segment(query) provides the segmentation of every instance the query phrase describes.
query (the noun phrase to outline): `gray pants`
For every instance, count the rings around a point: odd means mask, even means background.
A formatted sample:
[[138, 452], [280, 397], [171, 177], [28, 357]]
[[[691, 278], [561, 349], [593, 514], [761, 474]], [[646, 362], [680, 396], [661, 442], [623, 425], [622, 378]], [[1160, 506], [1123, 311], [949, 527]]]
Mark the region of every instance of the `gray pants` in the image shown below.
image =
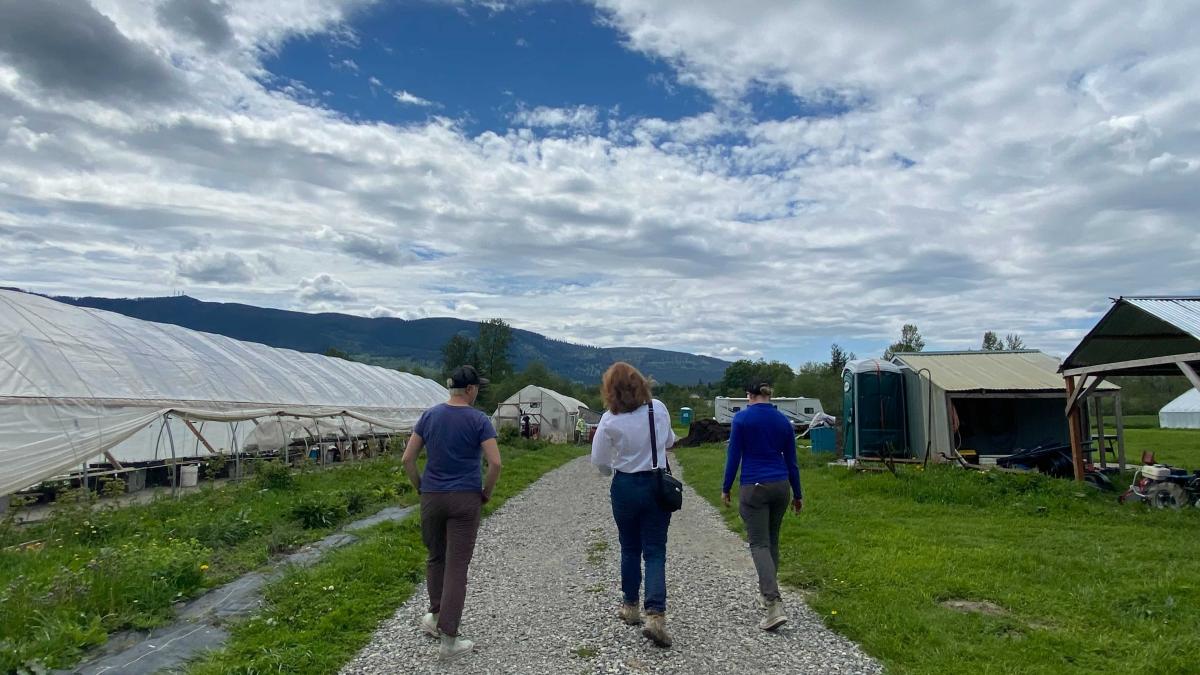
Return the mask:
[[791, 491], [789, 482], [785, 480], [763, 484], [741, 485], [739, 497], [739, 510], [746, 527], [751, 554], [758, 574], [760, 591], [767, 601], [779, 600], [780, 596], [777, 579], [777, 571], [779, 564], [779, 541], [781, 525], [790, 503]]

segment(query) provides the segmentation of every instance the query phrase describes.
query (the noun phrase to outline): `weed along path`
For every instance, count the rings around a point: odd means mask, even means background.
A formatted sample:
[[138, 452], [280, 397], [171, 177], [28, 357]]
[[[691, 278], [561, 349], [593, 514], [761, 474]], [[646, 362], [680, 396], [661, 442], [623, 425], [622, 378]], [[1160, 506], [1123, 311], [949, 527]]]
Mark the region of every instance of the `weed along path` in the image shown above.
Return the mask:
[[219, 648], [230, 635], [221, 624], [253, 613], [260, 607], [263, 587], [282, 576], [289, 566], [305, 567], [318, 562], [324, 553], [356, 542], [358, 538], [352, 533], [386, 521], [398, 522], [407, 517], [416, 507], [387, 507], [372, 516], [349, 523], [339, 531], [278, 560], [270, 569], [252, 572], [213, 590], [189, 602], [181, 608], [174, 623], [148, 632], [130, 632], [116, 635], [91, 659], [71, 670], [58, 672], [91, 675], [101, 675], [106, 673], [147, 674], [180, 669], [202, 651]]
[[790, 622], [774, 634], [758, 631], [757, 579], [744, 542], [726, 528], [717, 511], [687, 487], [684, 509], [673, 517], [668, 546], [668, 623], [675, 645], [666, 651], [652, 646], [637, 629], [620, 623], [615, 613], [619, 605], [619, 549], [608, 498], [608, 479], [599, 475], [584, 456], [550, 472], [483, 522], [471, 570], [462, 633], [477, 642], [476, 651], [444, 666], [437, 662], [437, 642], [420, 632], [415, 622], [427, 610], [424, 586], [416, 588], [411, 599], [377, 630], [370, 642], [342, 672], [352, 675], [404, 672], [503, 673], [602, 673], [625, 672], [668, 673], [880, 673], [883, 668], [847, 639], [827, 629], [797, 595], [784, 591]]

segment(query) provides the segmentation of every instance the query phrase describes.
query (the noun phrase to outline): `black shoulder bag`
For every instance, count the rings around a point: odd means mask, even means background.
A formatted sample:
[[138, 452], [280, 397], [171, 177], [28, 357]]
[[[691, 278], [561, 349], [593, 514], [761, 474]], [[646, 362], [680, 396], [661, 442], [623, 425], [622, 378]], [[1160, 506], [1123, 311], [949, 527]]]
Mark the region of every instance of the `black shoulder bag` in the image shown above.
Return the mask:
[[665, 468], [659, 468], [658, 464], [656, 431], [654, 417], [653, 401], [648, 406], [648, 411], [652, 452], [652, 467], [656, 475], [655, 499], [658, 505], [663, 511], [672, 512], [680, 510], [682, 505], [682, 483], [671, 474], [669, 464], [664, 456]]

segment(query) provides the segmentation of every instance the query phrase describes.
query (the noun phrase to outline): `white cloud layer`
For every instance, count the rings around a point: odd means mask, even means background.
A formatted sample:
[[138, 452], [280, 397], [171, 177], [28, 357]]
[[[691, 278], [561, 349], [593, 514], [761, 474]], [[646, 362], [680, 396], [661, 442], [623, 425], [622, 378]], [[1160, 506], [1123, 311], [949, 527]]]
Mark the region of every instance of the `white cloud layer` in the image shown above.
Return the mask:
[[[520, 326], [591, 344], [664, 346], [723, 355], [820, 355], [830, 342], [883, 347], [906, 320], [918, 322], [932, 347], [976, 347], [983, 330], [1024, 333], [1027, 344], [1065, 352], [1110, 295], [1195, 292], [1200, 274], [1200, 45], [1181, 27], [1200, 25], [1197, 3], [874, 3], [688, 0], [601, 0], [604, 17], [627, 36], [629, 47], [674, 64], [680, 81], [704, 87], [720, 101], [713, 111], [682, 120], [616, 118], [601, 126], [597, 109], [584, 106], [521, 110], [511, 131], [469, 136], [447, 118], [412, 127], [351, 121], [314, 103], [299, 83], [283, 93], [265, 89], [262, 59], [290, 37], [332, 31], [353, 42], [347, 23], [366, 2], [323, 0], [151, 3], [119, 0], [0, 2], [0, 284], [73, 294], [136, 295], [200, 288], [199, 297], [385, 316], [504, 316]], [[792, 93], [823, 115], [754, 122], [742, 97], [764, 87]], [[399, 90], [398, 102], [428, 106], [426, 99]]]

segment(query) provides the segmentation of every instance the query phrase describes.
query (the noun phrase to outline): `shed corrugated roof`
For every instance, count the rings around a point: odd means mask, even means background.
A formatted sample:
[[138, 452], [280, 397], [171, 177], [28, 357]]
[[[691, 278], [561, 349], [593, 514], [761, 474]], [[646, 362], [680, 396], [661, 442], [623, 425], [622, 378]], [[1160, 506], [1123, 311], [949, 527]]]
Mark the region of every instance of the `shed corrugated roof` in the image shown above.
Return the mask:
[[[1063, 363], [1063, 369], [1070, 369], [1200, 352], [1200, 297], [1127, 297], [1119, 298]], [[1172, 363], [1162, 366], [1143, 368], [1132, 374], [1179, 374], [1178, 368]]]
[[1128, 303], [1166, 322], [1197, 339], [1200, 339], [1200, 298], [1155, 298], [1131, 297], [1123, 299]]
[[[989, 351], [898, 353], [893, 360], [914, 370], [927, 369], [934, 384], [944, 390], [950, 392], [1061, 392], [1065, 394], [1063, 377], [1058, 374], [1059, 362], [1056, 358], [1035, 350], [997, 352]], [[1104, 383], [1101, 389], [1119, 389], [1114, 385]]]

